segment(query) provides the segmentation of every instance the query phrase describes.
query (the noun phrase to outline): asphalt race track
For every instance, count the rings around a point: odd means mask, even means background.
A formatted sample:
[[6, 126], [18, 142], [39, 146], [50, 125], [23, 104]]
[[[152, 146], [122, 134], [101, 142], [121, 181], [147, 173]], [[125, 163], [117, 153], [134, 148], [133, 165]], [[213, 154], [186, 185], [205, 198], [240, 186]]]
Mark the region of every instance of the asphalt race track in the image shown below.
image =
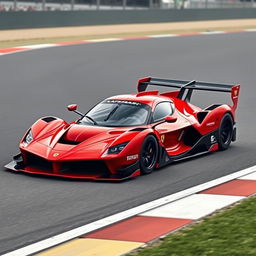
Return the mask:
[[[166, 167], [151, 174], [121, 183], [78, 181], [12, 173], [1, 167], [0, 182], [0, 254], [23, 246], [115, 213], [181, 190], [200, 184], [255, 164], [256, 160], [256, 120], [255, 116], [256, 104], [256, 32], [247, 33], [151, 39], [101, 43], [51, 48], [0, 56], [0, 165], [5, 166], [16, 152], [19, 139], [28, 127], [41, 116], [54, 115], [70, 121], [78, 116], [65, 110], [65, 106], [71, 103], [78, 103], [80, 111], [85, 111], [102, 99], [112, 95], [136, 91], [136, 80], [140, 77], [150, 75], [159, 77], [229, 83], [240, 83], [242, 87], [238, 113], [238, 141], [227, 151], [214, 153]], [[204, 106], [226, 99], [220, 94], [205, 93], [194, 98], [196, 102]]]

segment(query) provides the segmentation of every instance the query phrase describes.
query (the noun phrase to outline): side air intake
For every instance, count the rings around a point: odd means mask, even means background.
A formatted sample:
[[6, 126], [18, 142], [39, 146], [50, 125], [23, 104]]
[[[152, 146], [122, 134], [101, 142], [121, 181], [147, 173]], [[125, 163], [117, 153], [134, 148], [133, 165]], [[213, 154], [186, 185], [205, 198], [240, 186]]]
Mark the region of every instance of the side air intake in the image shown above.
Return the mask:
[[42, 120], [48, 123], [53, 121], [58, 119], [54, 117], [45, 117], [43, 118], [42, 119]]

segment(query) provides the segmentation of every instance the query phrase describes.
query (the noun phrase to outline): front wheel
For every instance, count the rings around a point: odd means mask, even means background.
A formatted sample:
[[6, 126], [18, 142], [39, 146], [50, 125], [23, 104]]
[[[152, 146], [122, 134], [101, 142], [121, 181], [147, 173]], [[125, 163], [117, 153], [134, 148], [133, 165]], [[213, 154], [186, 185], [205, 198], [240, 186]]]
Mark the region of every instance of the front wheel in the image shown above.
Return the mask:
[[142, 145], [142, 146], [140, 154], [140, 169], [142, 173], [143, 174], [147, 174], [151, 173], [154, 169], [156, 165], [158, 155], [159, 147], [158, 149], [158, 144], [156, 138], [152, 135], [150, 135], [146, 137]]
[[227, 150], [230, 145], [232, 139], [233, 133], [233, 120], [230, 114], [228, 113], [224, 115], [221, 121], [220, 127], [219, 130], [219, 149], [222, 150]]

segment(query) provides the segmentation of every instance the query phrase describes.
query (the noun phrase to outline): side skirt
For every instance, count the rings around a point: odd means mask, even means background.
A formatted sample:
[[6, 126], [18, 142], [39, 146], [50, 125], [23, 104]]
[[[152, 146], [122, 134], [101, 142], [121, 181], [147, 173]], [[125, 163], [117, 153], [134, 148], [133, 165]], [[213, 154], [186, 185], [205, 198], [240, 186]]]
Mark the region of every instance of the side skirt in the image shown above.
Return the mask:
[[171, 163], [187, 159], [194, 157], [200, 156], [216, 150], [218, 149], [218, 130], [216, 130], [200, 138], [196, 144], [188, 151], [182, 154], [172, 156], [167, 153], [166, 149], [162, 147], [160, 148], [159, 163], [158, 167], [162, 167]]

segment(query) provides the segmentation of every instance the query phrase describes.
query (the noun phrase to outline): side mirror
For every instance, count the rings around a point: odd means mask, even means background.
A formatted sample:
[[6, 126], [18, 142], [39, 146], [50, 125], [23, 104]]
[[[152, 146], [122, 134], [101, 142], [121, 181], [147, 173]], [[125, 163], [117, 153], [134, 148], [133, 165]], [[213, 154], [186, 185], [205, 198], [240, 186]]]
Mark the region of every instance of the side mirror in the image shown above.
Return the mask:
[[165, 122], [172, 123], [176, 122], [177, 121], [177, 117], [170, 116], [166, 116], [168, 117], [165, 117]]
[[68, 105], [67, 108], [69, 111], [76, 111], [78, 106], [76, 105], [78, 104], [70, 104], [72, 105]]
[[78, 107], [77, 104], [70, 104], [72, 105], [68, 105], [67, 108], [69, 111], [73, 111], [74, 112], [82, 117], [84, 116], [84, 114], [78, 111], [77, 110]]

